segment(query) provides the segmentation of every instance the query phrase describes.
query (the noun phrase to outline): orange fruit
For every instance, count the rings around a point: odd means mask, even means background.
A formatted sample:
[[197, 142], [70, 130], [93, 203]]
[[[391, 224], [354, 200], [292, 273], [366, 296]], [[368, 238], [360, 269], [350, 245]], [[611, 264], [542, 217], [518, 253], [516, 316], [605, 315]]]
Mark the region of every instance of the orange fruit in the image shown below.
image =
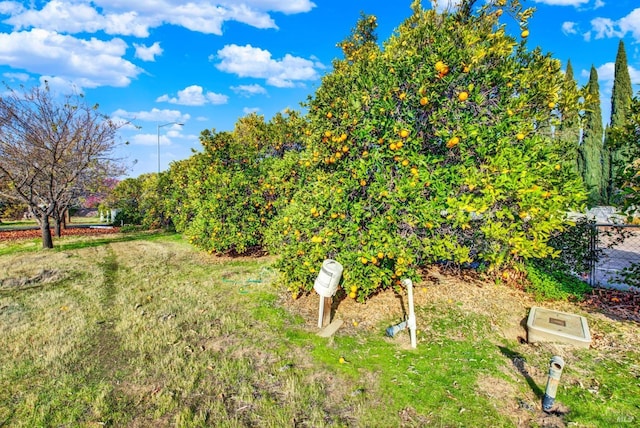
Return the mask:
[[522, 133], [518, 133], [516, 136], [517, 139], [519, 140], [523, 140], [525, 137], [526, 136]]
[[426, 97], [422, 97], [420, 100], [420, 104], [423, 106], [424, 106], [428, 103], [428, 99]]
[[454, 136], [447, 142], [446, 147], [448, 148], [452, 148], [459, 144], [460, 139], [456, 136]]
[[332, 116], [333, 116], [331, 112], [328, 112], [326, 115], [327, 118], [332, 118]]
[[458, 98], [461, 101], [465, 101], [467, 100], [469, 96], [468, 92], [464, 91], [459, 93]]
[[399, 133], [402, 138], [407, 138], [409, 135], [409, 131], [404, 129], [399, 132], [401, 133]]

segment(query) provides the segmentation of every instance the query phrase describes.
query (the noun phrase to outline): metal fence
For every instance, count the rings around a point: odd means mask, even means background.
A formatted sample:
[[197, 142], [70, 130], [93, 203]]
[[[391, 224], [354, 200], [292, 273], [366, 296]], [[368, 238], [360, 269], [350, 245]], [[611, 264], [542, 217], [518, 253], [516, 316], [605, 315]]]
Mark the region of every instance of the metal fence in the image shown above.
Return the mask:
[[591, 263], [588, 281], [590, 285], [594, 286], [621, 289], [631, 289], [638, 290], [638, 282], [631, 279], [628, 273], [635, 266], [640, 266], [640, 225], [602, 224], [595, 224], [591, 239]]

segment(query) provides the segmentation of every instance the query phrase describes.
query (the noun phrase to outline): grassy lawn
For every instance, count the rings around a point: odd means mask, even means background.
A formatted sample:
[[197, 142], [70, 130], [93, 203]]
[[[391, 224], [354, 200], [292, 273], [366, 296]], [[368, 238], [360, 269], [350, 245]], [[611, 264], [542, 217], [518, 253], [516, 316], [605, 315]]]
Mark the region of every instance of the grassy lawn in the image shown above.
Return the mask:
[[[509, 306], [475, 312], [454, 298], [420, 297], [417, 312], [419, 328], [417, 349], [411, 349], [403, 338], [385, 338], [383, 330], [397, 319], [381, 316], [368, 329], [350, 324], [328, 339], [317, 336], [316, 321], [290, 309], [297, 304], [279, 284], [269, 258], [218, 258], [199, 253], [176, 235], [115, 235], [102, 238], [71, 237], [58, 240], [54, 251], [41, 251], [31, 242], [0, 243], [0, 323], [3, 345], [0, 349], [0, 426], [22, 427], [75, 426], [87, 427], [110, 426], [330, 427], [513, 426], [636, 426], [640, 418], [640, 353], [636, 342], [638, 324], [611, 320], [598, 314], [586, 314], [597, 342], [592, 349], [575, 350], [547, 344], [533, 346], [501, 333], [509, 325]], [[567, 362], [557, 397], [558, 411], [548, 416], [540, 410], [549, 358], [560, 351]]]

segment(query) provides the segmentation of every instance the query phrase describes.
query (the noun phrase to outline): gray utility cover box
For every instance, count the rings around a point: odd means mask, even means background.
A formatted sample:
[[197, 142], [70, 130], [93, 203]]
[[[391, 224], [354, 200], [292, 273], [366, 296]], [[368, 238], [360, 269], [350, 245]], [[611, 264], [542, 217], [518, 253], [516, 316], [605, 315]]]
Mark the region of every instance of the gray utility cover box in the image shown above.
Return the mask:
[[589, 348], [591, 342], [591, 338], [586, 318], [578, 315], [551, 310], [538, 307], [532, 307], [527, 321], [527, 339], [529, 343], [542, 342], [557, 342], [566, 343], [580, 347]]

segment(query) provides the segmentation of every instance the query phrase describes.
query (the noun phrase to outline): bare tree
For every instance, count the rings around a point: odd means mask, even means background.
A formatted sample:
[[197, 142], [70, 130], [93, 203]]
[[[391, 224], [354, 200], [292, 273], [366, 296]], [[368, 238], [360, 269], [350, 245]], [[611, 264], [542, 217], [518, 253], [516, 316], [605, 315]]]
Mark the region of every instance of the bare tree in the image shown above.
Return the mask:
[[51, 93], [49, 86], [29, 88], [20, 92], [8, 87], [6, 94], [0, 97], [0, 182], [5, 183], [0, 188], [0, 195], [24, 202], [37, 220], [41, 229], [43, 248], [53, 248], [53, 242], [50, 227], [50, 217], [55, 220], [58, 228], [66, 210], [82, 188], [88, 181], [110, 175], [121, 174], [120, 162], [113, 157], [117, 132], [123, 124], [114, 122], [108, 117], [98, 112], [98, 106], [89, 106], [81, 94], [75, 93], [57, 98]]

